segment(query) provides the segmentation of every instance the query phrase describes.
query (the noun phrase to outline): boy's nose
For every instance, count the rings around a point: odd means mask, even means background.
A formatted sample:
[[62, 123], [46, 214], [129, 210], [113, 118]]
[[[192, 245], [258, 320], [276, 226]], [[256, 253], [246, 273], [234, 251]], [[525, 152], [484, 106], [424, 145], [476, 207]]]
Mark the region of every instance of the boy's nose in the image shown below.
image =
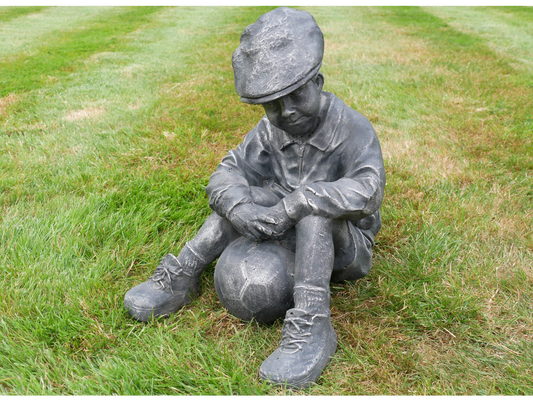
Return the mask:
[[282, 115], [282, 117], [287, 118], [292, 116], [295, 112], [294, 106], [292, 102], [291, 102], [289, 98], [284, 97], [280, 99]]

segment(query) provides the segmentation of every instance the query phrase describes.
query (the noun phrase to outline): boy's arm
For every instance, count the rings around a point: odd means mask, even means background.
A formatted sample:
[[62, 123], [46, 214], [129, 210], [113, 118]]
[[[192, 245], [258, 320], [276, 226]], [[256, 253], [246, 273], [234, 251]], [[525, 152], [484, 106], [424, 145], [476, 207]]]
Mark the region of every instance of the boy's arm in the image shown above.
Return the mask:
[[282, 200], [283, 205], [289, 217], [296, 221], [310, 214], [319, 215], [330, 218], [337, 218], [355, 221], [365, 218], [378, 210], [382, 202], [385, 184], [385, 175], [381, 151], [377, 137], [370, 123], [366, 122], [360, 129], [357, 141], [351, 140], [343, 150], [343, 159], [342, 166], [344, 173], [342, 178], [333, 182], [317, 182], [303, 186]]
[[217, 167], [216, 171], [211, 176], [206, 191], [209, 198], [209, 206], [220, 216], [228, 218], [233, 209], [238, 205], [251, 203], [251, 199], [248, 178], [245, 173], [240, 169], [242, 168], [237, 151], [231, 150]]
[[270, 170], [269, 159], [270, 161], [270, 154], [267, 141], [262, 138], [263, 130], [263, 121], [261, 121], [251, 132], [247, 134], [243, 142], [234, 150], [230, 150], [217, 167], [216, 171], [211, 176], [206, 191], [209, 198], [209, 206], [220, 215], [227, 218], [235, 207], [242, 204], [251, 204], [252, 200], [250, 192], [250, 186], [262, 186], [262, 182]]
[[254, 204], [250, 192], [250, 186], [262, 186], [262, 182], [267, 178], [270, 171], [270, 154], [267, 141], [265, 137], [264, 123], [262, 120], [246, 137], [236, 150], [231, 150], [224, 158], [210, 178], [206, 191], [209, 197], [209, 205], [217, 214], [228, 219], [239, 233], [253, 240], [263, 239], [272, 235], [272, 231], [268, 228], [268, 224], [272, 224], [276, 222], [267, 208]]

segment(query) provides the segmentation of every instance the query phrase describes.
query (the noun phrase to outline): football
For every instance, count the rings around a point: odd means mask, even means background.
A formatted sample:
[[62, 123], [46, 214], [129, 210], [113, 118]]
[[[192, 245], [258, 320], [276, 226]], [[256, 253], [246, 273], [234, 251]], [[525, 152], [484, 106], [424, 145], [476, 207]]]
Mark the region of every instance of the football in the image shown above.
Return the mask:
[[280, 317], [284, 317], [286, 311], [293, 306], [294, 266], [295, 254], [274, 242], [268, 241], [257, 243], [242, 237], [232, 243], [224, 250], [217, 263], [214, 275], [214, 283], [219, 298], [222, 304], [231, 314], [240, 319], [247, 321], [255, 320], [261, 323], [270, 323]]

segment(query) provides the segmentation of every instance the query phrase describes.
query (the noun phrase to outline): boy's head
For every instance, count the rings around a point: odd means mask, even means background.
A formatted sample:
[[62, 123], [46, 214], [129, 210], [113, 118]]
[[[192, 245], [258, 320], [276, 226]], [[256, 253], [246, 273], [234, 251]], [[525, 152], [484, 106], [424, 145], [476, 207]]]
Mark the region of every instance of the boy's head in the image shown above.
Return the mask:
[[310, 13], [283, 7], [262, 15], [254, 24], [248, 26], [241, 36], [240, 45], [233, 54], [233, 64], [236, 90], [244, 103], [262, 104], [271, 123], [289, 133], [298, 136], [308, 133], [310, 129], [316, 128], [316, 122], [320, 108], [320, 94], [324, 80], [323, 76], [318, 72], [321, 66], [324, 48], [323, 34]]

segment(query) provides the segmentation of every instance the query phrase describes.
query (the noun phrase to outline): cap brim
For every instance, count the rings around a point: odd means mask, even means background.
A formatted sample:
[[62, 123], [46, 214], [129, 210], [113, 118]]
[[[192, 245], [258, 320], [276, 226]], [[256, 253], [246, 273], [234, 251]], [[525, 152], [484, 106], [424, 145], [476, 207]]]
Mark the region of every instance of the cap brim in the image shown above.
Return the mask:
[[245, 103], [252, 104], [260, 104], [267, 103], [274, 100], [284, 96], [294, 91], [308, 82], [317, 74], [320, 68], [322, 63], [320, 62], [317, 66], [312, 69], [306, 76], [299, 81], [278, 92], [261, 97], [255, 98], [240, 97], [240, 100]]

